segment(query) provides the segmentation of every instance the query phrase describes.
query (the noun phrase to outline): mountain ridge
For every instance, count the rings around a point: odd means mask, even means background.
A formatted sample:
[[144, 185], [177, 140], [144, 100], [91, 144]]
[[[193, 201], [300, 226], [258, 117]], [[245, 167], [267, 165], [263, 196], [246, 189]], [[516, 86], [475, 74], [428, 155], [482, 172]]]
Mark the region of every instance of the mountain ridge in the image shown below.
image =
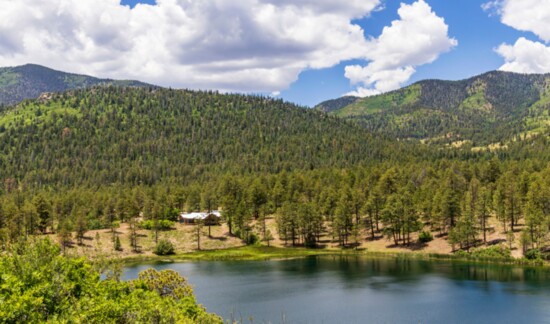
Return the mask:
[[26, 64], [20, 66], [0, 68], [0, 105], [12, 105], [27, 99], [34, 99], [46, 92], [61, 92], [74, 89], [83, 88], [99, 85], [127, 86], [146, 87], [155, 86], [140, 81], [130, 80], [117, 80], [105, 78], [99, 78], [81, 74], [69, 73], [53, 69], [37, 64]]
[[[549, 112], [550, 102], [550, 74], [523, 74], [500, 71], [491, 71], [467, 79], [454, 81], [430, 79], [420, 81], [403, 88], [379, 95], [357, 99], [347, 105], [331, 110], [330, 114], [357, 121], [370, 131], [387, 134], [396, 138], [432, 139], [453, 134], [446, 142], [459, 139], [486, 144], [508, 140], [522, 133], [539, 132], [550, 120]], [[323, 111], [327, 102], [316, 105], [315, 109]]]

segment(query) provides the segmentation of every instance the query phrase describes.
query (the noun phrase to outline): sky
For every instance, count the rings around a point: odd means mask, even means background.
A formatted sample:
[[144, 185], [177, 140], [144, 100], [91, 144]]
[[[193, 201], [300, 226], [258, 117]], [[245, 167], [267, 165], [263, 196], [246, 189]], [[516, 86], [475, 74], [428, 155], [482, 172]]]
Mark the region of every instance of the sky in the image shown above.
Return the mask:
[[313, 106], [322, 101], [346, 95], [368, 96], [390, 91], [424, 79], [459, 80], [497, 69], [521, 73], [550, 73], [550, 0], [256, 0], [0, 0], [0, 66], [14, 66], [29, 63], [39, 64], [63, 71], [117, 79], [134, 79], [168, 87], [259, 94], [282, 98], [306, 106]]

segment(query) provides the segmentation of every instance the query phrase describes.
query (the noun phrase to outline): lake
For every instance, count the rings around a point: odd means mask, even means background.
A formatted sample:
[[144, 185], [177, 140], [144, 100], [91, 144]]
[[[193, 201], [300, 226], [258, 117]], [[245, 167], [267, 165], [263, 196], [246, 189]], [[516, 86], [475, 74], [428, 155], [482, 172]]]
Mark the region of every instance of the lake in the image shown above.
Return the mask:
[[249, 318], [255, 323], [495, 323], [550, 323], [550, 273], [547, 269], [497, 265], [406, 259], [376, 258], [357, 256], [315, 256], [297, 259], [262, 261], [213, 261], [149, 264], [126, 267], [124, 275], [125, 280], [136, 278], [139, 272], [150, 267], [158, 269], [174, 269], [187, 278], [193, 286], [198, 301], [205, 306], [209, 312], [215, 312], [227, 320], [235, 319], [250, 323]]

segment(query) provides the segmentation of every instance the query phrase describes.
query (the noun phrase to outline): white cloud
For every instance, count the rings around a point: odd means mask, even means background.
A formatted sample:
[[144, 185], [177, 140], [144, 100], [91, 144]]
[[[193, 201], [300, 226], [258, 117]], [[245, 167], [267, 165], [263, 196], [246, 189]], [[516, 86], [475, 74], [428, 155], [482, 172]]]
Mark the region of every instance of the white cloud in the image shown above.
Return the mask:
[[483, 8], [498, 8], [497, 12], [501, 17], [501, 22], [517, 30], [532, 32], [546, 42], [550, 42], [550, 0], [501, 0], [499, 1], [492, 1], [485, 4]]
[[493, 0], [495, 1], [490, 1], [481, 5], [481, 8], [485, 11], [489, 12], [489, 15], [492, 16], [496, 14], [499, 15], [501, 14], [502, 0]]
[[522, 37], [518, 39], [514, 45], [502, 44], [495, 51], [505, 59], [505, 64], [499, 68], [501, 70], [520, 73], [545, 73], [550, 72], [550, 48], [539, 42], [533, 42]]
[[345, 94], [345, 96], [365, 97], [372, 96], [380, 94], [380, 91], [379, 91], [375, 89], [371, 89], [360, 86], [356, 88], [356, 89]]
[[[491, 10], [496, 9], [496, 13], [500, 15], [502, 23], [520, 31], [532, 32], [545, 42], [550, 42], [550, 0], [497, 0], [486, 3], [481, 7], [485, 10]], [[546, 73], [550, 72], [550, 48], [542, 43], [529, 40], [521, 36], [513, 45], [504, 43], [494, 50], [504, 58], [505, 62], [500, 68], [500, 70], [522, 73]]]
[[0, 66], [6, 66], [33, 63], [41, 64], [62, 70], [105, 77], [136, 79], [171, 87], [210, 88], [228, 91], [277, 92], [289, 86], [303, 70], [331, 67], [343, 61], [364, 57], [366, 50], [372, 47], [359, 26], [352, 23], [353, 19], [367, 16], [380, 5], [380, 0], [352, 0], [348, 1], [326, 0], [159, 0], [155, 6], [139, 4], [133, 8], [120, 5], [120, 0], [0, 0]]
[[360, 85], [357, 90], [347, 94], [363, 96], [375, 94], [396, 89], [409, 80], [415, 71], [415, 67], [435, 61], [441, 53], [447, 52], [457, 45], [457, 41], [448, 36], [448, 27], [445, 23], [443, 18], [437, 16], [424, 0], [420, 0], [410, 5], [402, 3], [398, 11], [400, 19], [392, 22], [390, 26], [384, 28], [381, 35], [377, 38], [369, 40], [363, 57], [371, 62], [365, 66], [354, 65], [345, 67], [345, 75], [352, 83]]

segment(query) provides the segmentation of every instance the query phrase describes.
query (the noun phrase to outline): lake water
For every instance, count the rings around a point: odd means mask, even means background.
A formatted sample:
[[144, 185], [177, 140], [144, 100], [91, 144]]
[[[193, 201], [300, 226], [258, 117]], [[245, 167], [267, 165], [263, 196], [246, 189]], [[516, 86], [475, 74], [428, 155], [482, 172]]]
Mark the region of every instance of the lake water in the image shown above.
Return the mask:
[[550, 271], [543, 269], [433, 261], [426, 261], [407, 259], [383, 259], [351, 256], [335, 257], [320, 256], [299, 259], [272, 261], [234, 261], [150, 264], [125, 268], [124, 279], [135, 279], [139, 272], [150, 267], [158, 269], [174, 269], [187, 278], [193, 286], [199, 303], [228, 320], [233, 318], [248, 323], [251, 316], [254, 323], [550, 323]]

